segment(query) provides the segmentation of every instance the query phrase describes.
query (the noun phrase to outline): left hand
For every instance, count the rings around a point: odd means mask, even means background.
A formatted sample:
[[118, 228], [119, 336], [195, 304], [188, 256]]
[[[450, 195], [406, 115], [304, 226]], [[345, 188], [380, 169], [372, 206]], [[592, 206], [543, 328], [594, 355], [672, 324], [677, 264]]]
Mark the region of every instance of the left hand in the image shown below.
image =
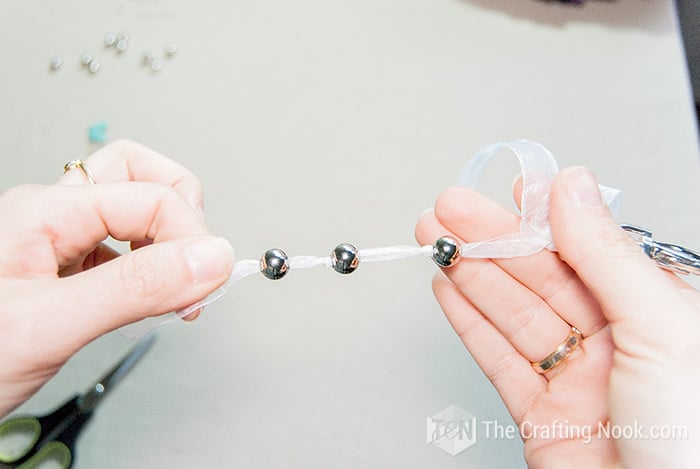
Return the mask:
[[[70, 170], [53, 186], [22, 186], [10, 189], [0, 196], [0, 362], [0, 418], [35, 393], [79, 349], [102, 334], [145, 317], [158, 315], [185, 307], [198, 301], [225, 282], [233, 266], [233, 250], [226, 240], [209, 235], [203, 219], [201, 186], [198, 180], [182, 166], [142, 146], [129, 142], [116, 142], [105, 147], [85, 161], [98, 183], [90, 186], [79, 169]], [[132, 252], [121, 255], [100, 243], [108, 236], [124, 241], [131, 241]]]

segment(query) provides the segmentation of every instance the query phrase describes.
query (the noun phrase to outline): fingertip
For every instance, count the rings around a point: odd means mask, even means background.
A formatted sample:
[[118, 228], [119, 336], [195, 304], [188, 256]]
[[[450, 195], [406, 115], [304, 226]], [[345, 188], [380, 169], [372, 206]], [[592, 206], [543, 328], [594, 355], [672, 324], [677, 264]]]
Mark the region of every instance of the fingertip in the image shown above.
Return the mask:
[[234, 259], [234, 250], [230, 243], [224, 238], [207, 235], [200, 238], [196, 241], [185, 247], [184, 255], [195, 283], [206, 283], [219, 280], [228, 277], [232, 271]]
[[522, 192], [523, 182], [522, 175], [518, 173], [513, 180], [511, 185], [511, 189], [515, 203], [520, 211], [522, 208]]
[[442, 270], [438, 269], [433, 276], [432, 281], [432, 290], [436, 296], [440, 295], [445, 288], [449, 288], [451, 283], [452, 283]]
[[187, 323], [190, 323], [196, 320], [204, 310], [204, 307], [201, 307], [186, 316], [183, 317], [182, 320]]
[[583, 166], [574, 166], [563, 170], [555, 176], [552, 186], [552, 192], [556, 191], [561, 199], [581, 210], [598, 209], [604, 206], [597, 180], [591, 170]]
[[435, 218], [434, 208], [423, 211], [419, 217], [414, 229], [414, 237], [419, 244], [423, 245], [426, 238], [426, 234], [429, 229], [430, 225]]
[[470, 196], [474, 191], [465, 187], [457, 186], [449, 186], [442, 191], [438, 196], [435, 203], [435, 214], [438, 220], [442, 223], [446, 220], [453, 220], [466, 217], [469, 207], [468, 201]]

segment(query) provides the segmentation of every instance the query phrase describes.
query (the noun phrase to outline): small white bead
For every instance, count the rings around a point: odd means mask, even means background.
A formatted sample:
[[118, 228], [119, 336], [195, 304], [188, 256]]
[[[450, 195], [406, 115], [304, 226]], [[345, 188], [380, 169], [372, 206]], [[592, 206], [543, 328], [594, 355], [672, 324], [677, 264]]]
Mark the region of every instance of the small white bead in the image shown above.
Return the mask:
[[97, 73], [100, 69], [101, 66], [99, 62], [94, 60], [93, 60], [89, 63], [88, 68], [89, 72], [95, 74], [93, 73]]
[[162, 61], [158, 60], [159, 59], [154, 59], [150, 64], [151, 68], [153, 72], [157, 72], [161, 70], [163, 65]]
[[127, 50], [128, 44], [128, 42], [129, 41], [120, 39], [120, 40], [117, 41], [116, 46], [115, 46], [118, 53], [122, 53]]
[[82, 65], [84, 66], [88, 66], [93, 60], [92, 55], [89, 53], [84, 53], [83, 55], [82, 53], [80, 60]]
[[174, 42], [170, 42], [165, 44], [164, 48], [165, 56], [170, 57], [174, 56], [177, 51], [177, 46]]
[[117, 42], [117, 38], [115, 34], [110, 32], [105, 35], [104, 39], [104, 43], [106, 47], [110, 47], [114, 46]]
[[50, 69], [55, 71], [56, 70], [60, 69], [62, 66], [63, 62], [62, 58], [58, 56], [55, 56], [50, 59], [50, 64], [49, 62]]

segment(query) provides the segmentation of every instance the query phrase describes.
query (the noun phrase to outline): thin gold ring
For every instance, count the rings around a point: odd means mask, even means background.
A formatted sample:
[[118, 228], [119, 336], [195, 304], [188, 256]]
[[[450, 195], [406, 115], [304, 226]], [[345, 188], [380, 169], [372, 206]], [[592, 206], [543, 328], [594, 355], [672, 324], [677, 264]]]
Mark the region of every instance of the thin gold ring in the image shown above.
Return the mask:
[[93, 175], [85, 163], [81, 159], [78, 159], [67, 162], [64, 166], [64, 174], [73, 169], [80, 169], [87, 178], [89, 184], [96, 184], [96, 181]]
[[532, 362], [533, 369], [539, 373], [546, 373], [559, 365], [579, 346], [583, 339], [582, 333], [576, 328], [572, 326], [568, 336], [566, 338], [555, 350], [543, 360], [536, 362]]

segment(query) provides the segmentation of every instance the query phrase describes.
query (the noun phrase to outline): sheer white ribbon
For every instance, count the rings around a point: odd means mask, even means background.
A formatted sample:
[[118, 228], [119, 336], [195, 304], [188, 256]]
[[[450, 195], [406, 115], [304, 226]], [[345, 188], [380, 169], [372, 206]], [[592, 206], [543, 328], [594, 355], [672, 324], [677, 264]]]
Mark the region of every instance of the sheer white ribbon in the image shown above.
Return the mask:
[[[480, 258], [508, 258], [532, 255], [545, 248], [555, 251], [549, 223], [549, 196], [552, 180], [559, 170], [553, 155], [542, 145], [524, 140], [492, 144], [482, 148], [473, 156], [460, 174], [457, 184], [476, 189], [476, 183], [487, 164], [501, 149], [507, 149], [514, 153], [520, 164], [522, 177], [521, 220], [519, 232], [513, 233], [487, 240], [461, 244], [460, 251], [461, 257]], [[228, 281], [202, 300], [179, 311], [162, 316], [148, 318], [120, 329], [123, 334], [131, 338], [139, 338], [161, 325], [172, 323], [217, 300], [241, 279], [260, 272], [260, 260], [243, 260], [235, 263]], [[386, 261], [417, 256], [432, 256], [432, 245], [420, 246], [391, 246], [358, 250], [360, 263]], [[303, 256], [289, 257], [289, 267], [291, 271], [320, 266], [331, 267], [331, 257]], [[619, 209], [621, 190], [599, 185], [600, 191], [604, 201], [615, 215]]]

